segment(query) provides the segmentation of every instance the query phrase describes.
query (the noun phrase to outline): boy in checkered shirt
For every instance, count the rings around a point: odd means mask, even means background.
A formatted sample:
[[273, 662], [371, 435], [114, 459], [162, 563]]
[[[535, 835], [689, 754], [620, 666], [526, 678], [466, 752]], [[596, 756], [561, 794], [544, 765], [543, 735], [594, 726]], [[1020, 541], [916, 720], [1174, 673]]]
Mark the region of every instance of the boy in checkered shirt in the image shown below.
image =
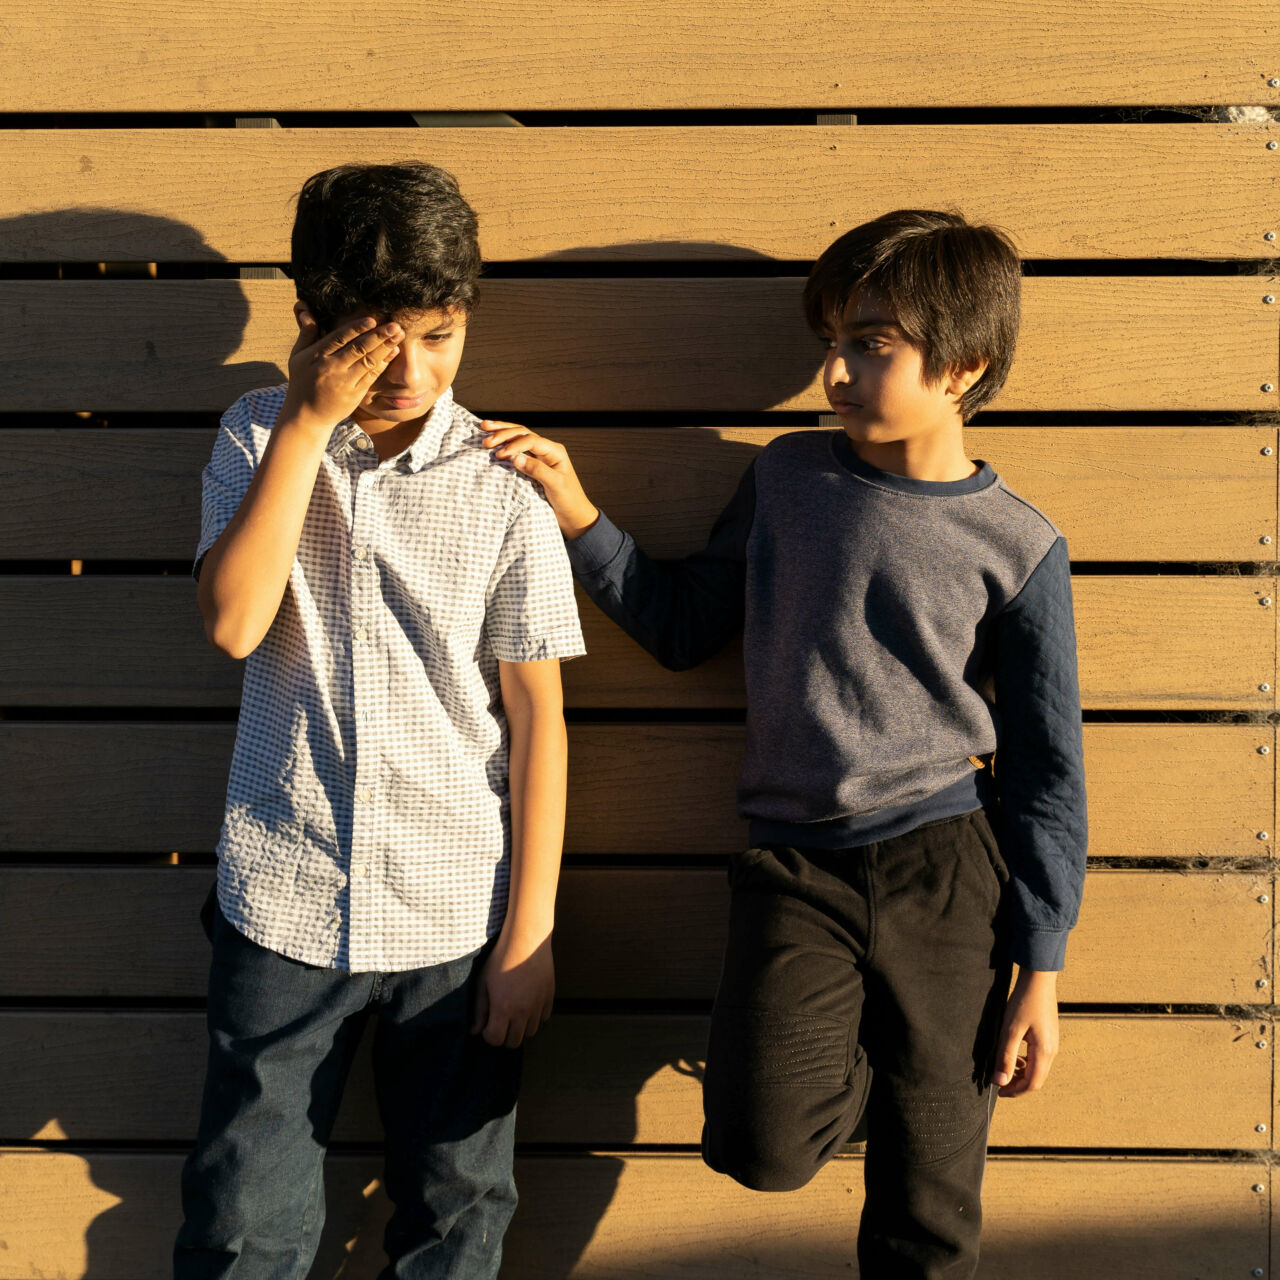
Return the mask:
[[564, 823], [566, 752], [559, 661], [583, 653], [568, 563], [554, 515], [535, 485], [485, 450], [478, 421], [451, 397], [481, 268], [475, 217], [451, 176], [430, 165], [343, 166], [310, 177], [300, 193], [292, 247], [298, 333], [286, 386], [251, 392], [226, 412], [204, 477], [203, 524], [195, 569], [208, 638], [226, 654], [248, 659], [214, 890], [203, 917], [214, 946], [209, 993], [210, 1052], [198, 1142], [182, 1173], [185, 1220], [174, 1251], [177, 1277], [305, 1275], [323, 1224], [322, 1158], [363, 1024], [375, 1017], [374, 1070], [386, 1141], [386, 1187], [395, 1208], [385, 1238], [395, 1277], [494, 1276], [515, 1199], [511, 1153], [520, 1045], [550, 1013], [554, 989], [550, 934]]

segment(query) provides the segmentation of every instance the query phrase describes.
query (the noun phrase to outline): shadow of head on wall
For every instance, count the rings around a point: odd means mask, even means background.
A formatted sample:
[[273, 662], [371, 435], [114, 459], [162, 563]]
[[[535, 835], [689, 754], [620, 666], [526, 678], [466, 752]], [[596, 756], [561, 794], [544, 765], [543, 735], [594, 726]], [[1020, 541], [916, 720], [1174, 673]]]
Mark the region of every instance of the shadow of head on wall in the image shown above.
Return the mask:
[[[5, 308], [4, 341], [0, 349], [0, 405], [4, 411], [218, 411], [251, 387], [280, 383], [285, 376], [276, 350], [287, 351], [290, 341], [251, 332], [252, 298], [262, 282], [242, 283], [194, 227], [171, 219], [111, 209], [69, 208], [0, 220], [0, 262], [23, 264], [4, 285], [14, 304]], [[80, 264], [166, 263], [159, 278], [104, 278], [40, 278], [38, 264], [68, 264], [67, 276], [82, 276]], [[280, 323], [293, 325], [286, 312]]]

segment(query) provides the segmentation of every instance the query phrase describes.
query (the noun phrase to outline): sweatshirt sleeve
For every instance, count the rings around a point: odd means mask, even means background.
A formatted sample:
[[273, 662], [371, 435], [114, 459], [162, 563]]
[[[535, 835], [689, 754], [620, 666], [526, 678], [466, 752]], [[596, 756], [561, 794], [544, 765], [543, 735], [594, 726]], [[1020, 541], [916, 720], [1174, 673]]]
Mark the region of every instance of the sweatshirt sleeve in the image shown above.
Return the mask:
[[1000, 803], [1001, 850], [1011, 874], [1013, 959], [1021, 968], [1059, 971], [1064, 965], [1067, 936], [1076, 921], [1083, 890], [1087, 845], [1087, 819], [1083, 763], [1082, 727], [1068, 552], [1065, 540], [1058, 537], [1016, 597], [995, 619], [995, 692], [999, 733], [994, 768]]
[[704, 550], [680, 560], [654, 560], [645, 554], [629, 534], [617, 528], [603, 512], [593, 528], [567, 544], [573, 572], [597, 606], [662, 664], [672, 670], [686, 670], [710, 658], [740, 631], [744, 615], [746, 541], [755, 515], [755, 462], [743, 476], [734, 495], [717, 519]]

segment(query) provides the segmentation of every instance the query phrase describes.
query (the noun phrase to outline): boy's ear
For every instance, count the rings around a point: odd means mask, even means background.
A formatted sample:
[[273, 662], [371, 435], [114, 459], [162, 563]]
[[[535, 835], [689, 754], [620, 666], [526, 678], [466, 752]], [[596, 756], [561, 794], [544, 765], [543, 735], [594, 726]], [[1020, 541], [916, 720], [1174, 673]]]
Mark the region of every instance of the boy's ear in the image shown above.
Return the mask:
[[310, 328], [313, 338], [319, 336], [318, 327], [307, 306], [302, 300], [298, 298], [293, 305], [293, 311], [300, 334], [305, 335]]
[[945, 388], [947, 394], [954, 397], [958, 401], [984, 375], [989, 365], [989, 361], [981, 361], [971, 366], [961, 367], [952, 367], [946, 375]]

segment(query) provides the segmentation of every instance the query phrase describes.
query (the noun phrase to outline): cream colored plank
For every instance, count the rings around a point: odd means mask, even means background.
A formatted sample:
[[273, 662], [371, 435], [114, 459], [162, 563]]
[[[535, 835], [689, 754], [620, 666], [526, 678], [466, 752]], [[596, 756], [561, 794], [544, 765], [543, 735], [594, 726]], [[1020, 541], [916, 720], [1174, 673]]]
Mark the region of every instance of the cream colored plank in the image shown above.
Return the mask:
[[[0, 850], [10, 853], [119, 853], [212, 852], [218, 836], [233, 738], [231, 725], [11, 723], [0, 729], [0, 775], [9, 781], [5, 807], [0, 810]], [[1092, 854], [1107, 857], [1267, 857], [1275, 842], [1275, 731], [1271, 726], [1122, 724], [1086, 724], [1084, 733]], [[736, 815], [735, 796], [743, 746], [742, 728], [734, 725], [574, 724], [570, 729], [570, 778], [566, 849], [576, 854], [720, 854], [745, 847], [746, 827]], [[105, 810], [116, 816], [111, 824], [100, 821]]]
[[[1065, 534], [1074, 560], [1275, 560], [1276, 550], [1277, 439], [1273, 428], [975, 427], [965, 432], [968, 455], [989, 461], [1016, 493], [1041, 508]], [[706, 428], [614, 429], [567, 428], [546, 433], [567, 447], [589, 496], [653, 556], [681, 556], [701, 547], [715, 518], [759, 449], [791, 428]]]
[[[1158, 708], [1271, 710], [1275, 704], [1275, 604], [1261, 605], [1276, 592], [1275, 578], [1231, 577], [1075, 575], [1073, 579], [1082, 704], [1087, 708], [1141, 709]], [[564, 680], [568, 704], [586, 707], [738, 707], [746, 703], [739, 657], [727, 650], [692, 673], [666, 671], [580, 594], [580, 610], [588, 656], [565, 667]]]
[[[26, 997], [197, 996], [205, 992], [207, 947], [196, 918], [212, 877], [205, 868], [40, 868], [12, 866], [0, 868], [0, 938], [4, 938], [4, 963], [0, 967], [0, 995]], [[1271, 931], [1271, 876], [1248, 873], [1101, 871], [1090, 872], [1079, 926], [1072, 937], [1059, 990], [1064, 1002], [1255, 1003], [1270, 996], [1256, 984], [1270, 973]], [[556, 947], [560, 996], [589, 999], [710, 1000], [718, 978], [728, 901], [723, 869], [568, 868], [561, 880]]]
[[[368, 164], [423, 159], [452, 171], [481, 217], [482, 244], [488, 260], [509, 261], [556, 256], [609, 259], [815, 258], [838, 231], [899, 207], [961, 208], [969, 218], [1008, 228], [1025, 256], [1046, 258], [1261, 257], [1267, 208], [1275, 206], [1280, 172], [1264, 141], [1280, 128], [1237, 125], [1023, 125], [777, 126], [672, 128], [438, 129], [115, 130], [37, 129], [0, 131], [0, 168], [25, 177], [0, 192], [0, 259], [20, 261], [288, 261], [293, 198], [308, 175], [355, 158]], [[803, 214], [777, 191], [804, 192]]]
[[[231, 112], [385, 110], [401, 111], [864, 106], [1276, 102], [1280, 96], [1267, 82], [1277, 71], [1272, 52], [1280, 41], [1276, 13], [1262, 0], [1242, 0], [1198, 11], [1155, 0], [1100, 7], [1083, 0], [1054, 0], [1031, 12], [1017, 0], [978, 0], [959, 9], [943, 0], [921, 0], [887, 11], [863, 2], [843, 12], [838, 22], [815, 0], [753, 9], [750, 22], [738, 22], [714, 0], [662, 0], [640, 7], [499, 0], [482, 7], [392, 4], [353, 37], [347, 12], [331, 0], [287, 13], [240, 0], [174, 7], [151, 0], [92, 0], [73, 9], [40, 16], [19, 9], [9, 19], [0, 70], [4, 111], [150, 111]], [[139, 32], [164, 33], [140, 46]], [[840, 30], [857, 31], [856, 44], [840, 37]]]
[[[1067, 1015], [1062, 1019], [1062, 1048], [1047, 1089], [1025, 1098], [998, 1102], [991, 1142], [1000, 1147], [1267, 1149], [1271, 1093], [1272, 1052], [1268, 1023], [1203, 1017]], [[208, 1041], [201, 1012], [10, 1010], [0, 1012], [0, 1075], [9, 1085], [0, 1098], [0, 1140], [154, 1141], [194, 1141]], [[698, 1145], [702, 1119], [700, 1083], [708, 1019], [680, 1014], [581, 1014], [560, 1012], [528, 1044], [519, 1115], [518, 1141], [619, 1147], [632, 1143]], [[347, 1087], [334, 1135], [336, 1141], [380, 1141], [367, 1034]]]
[[[704, 1280], [748, 1276], [805, 1280], [857, 1276], [854, 1241], [861, 1204], [862, 1163], [853, 1157], [834, 1161], [800, 1192], [763, 1198], [676, 1156], [635, 1156], [628, 1159], [569, 1167], [548, 1157], [542, 1178], [525, 1173], [523, 1206], [511, 1231], [506, 1275], [527, 1280], [564, 1276], [618, 1280], [657, 1276]], [[984, 1188], [983, 1280], [1081, 1280], [1093, 1276], [1141, 1277], [1145, 1280], [1198, 1280], [1248, 1274], [1266, 1259], [1269, 1179], [1261, 1163], [1223, 1164], [1166, 1160], [1023, 1159], [992, 1159]], [[582, 1205], [590, 1216], [568, 1242], [552, 1233], [571, 1225], [570, 1204]], [[592, 1210], [602, 1182], [612, 1190], [604, 1219]], [[665, 1227], [655, 1239], [654, 1221]]]
[[[195, 601], [195, 586], [187, 577], [49, 576], [0, 577], [0, 608], [11, 621], [0, 635], [0, 705], [72, 705], [233, 706], [239, 700], [240, 668], [207, 645]], [[1275, 704], [1275, 605], [1261, 606], [1277, 588], [1274, 577], [1076, 576], [1073, 580], [1082, 701], [1087, 709], [1271, 709]], [[745, 700], [737, 642], [695, 672], [666, 672], [579, 593], [580, 613], [589, 655], [564, 667], [565, 700], [571, 707], [741, 707]]]
[[[819, 1280], [857, 1277], [854, 1243], [862, 1193], [862, 1160], [838, 1156], [801, 1192], [763, 1197], [711, 1172], [693, 1155], [604, 1154], [525, 1156], [515, 1166], [522, 1202], [504, 1244], [503, 1280], [677, 1280]], [[1137, 1280], [1199, 1280], [1248, 1274], [1267, 1260], [1270, 1176], [1262, 1162], [1135, 1158], [1121, 1159], [995, 1157], [989, 1163], [985, 1184], [982, 1280], [1068, 1280], [1121, 1275]], [[8, 1280], [34, 1280], [56, 1274], [66, 1280], [160, 1280], [170, 1274], [172, 1238], [179, 1221], [177, 1189], [181, 1155], [165, 1153], [7, 1151], [0, 1154], [0, 1234]], [[327, 1164], [328, 1226], [311, 1277], [374, 1280], [383, 1261], [378, 1243], [388, 1210], [375, 1157], [331, 1157]]]
[[[819, 378], [822, 347], [802, 323], [797, 279], [654, 279], [496, 280], [486, 285], [456, 387], [460, 402], [488, 412], [827, 409]], [[281, 381], [294, 330], [290, 281], [9, 281], [0, 288], [0, 395], [8, 410], [220, 410], [245, 389]], [[1268, 285], [1258, 277], [1033, 277], [1025, 281], [1022, 338], [1010, 380], [995, 404], [1000, 410], [1265, 409], [1280, 403], [1275, 387], [1280, 308], [1262, 303]], [[76, 351], [50, 381], [46, 354], [56, 347]], [[1203, 334], [1226, 335], [1206, 361]]]
[[[1272, 561], [1276, 558], [1277, 434], [1275, 428], [1205, 427], [970, 427], [965, 438], [970, 455], [988, 460], [1016, 492], [1045, 511], [1065, 533], [1075, 560]], [[88, 429], [27, 426], [0, 432], [9, 466], [0, 477], [0, 559], [181, 559], [192, 554], [199, 532], [200, 474], [212, 448], [213, 434], [200, 428]], [[698, 548], [749, 463], [769, 440], [791, 428], [568, 428], [547, 433], [565, 444], [591, 497], [654, 556], [681, 555]], [[42, 484], [30, 485], [31, 470], [39, 467]]]

